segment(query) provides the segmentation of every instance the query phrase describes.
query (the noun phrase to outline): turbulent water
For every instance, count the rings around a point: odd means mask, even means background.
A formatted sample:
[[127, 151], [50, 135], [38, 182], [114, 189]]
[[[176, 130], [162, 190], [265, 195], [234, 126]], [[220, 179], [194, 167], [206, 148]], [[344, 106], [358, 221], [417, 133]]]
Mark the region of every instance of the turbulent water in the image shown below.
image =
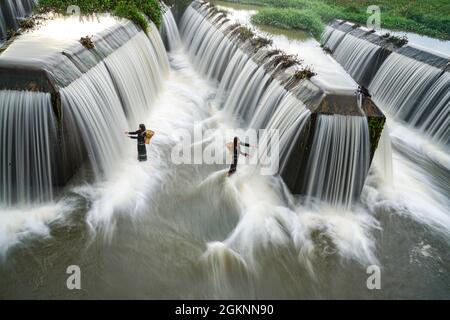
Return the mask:
[[[201, 27], [220, 50], [215, 51], [208, 42], [195, 42], [196, 31], [187, 29], [198, 16], [188, 12], [180, 23], [181, 37], [169, 10], [165, 16], [163, 37], [170, 52], [166, 55], [157, 32], [150, 33], [150, 39], [141, 32], [61, 92], [69, 122], [74, 124], [90, 160], [54, 199], [35, 206], [12, 206], [0, 208], [0, 298], [45, 298], [389, 298], [448, 297], [450, 220], [448, 194], [449, 155], [420, 134], [392, 121], [382, 140], [360, 201], [345, 208], [335, 205], [340, 199], [306, 200], [291, 195], [278, 177], [255, 174], [255, 165], [242, 163], [236, 175], [226, 179], [227, 165], [175, 164], [171, 159], [174, 148], [181, 143], [194, 152], [199, 147], [205, 149], [217, 143], [214, 138], [218, 135], [230, 141], [244, 123], [253, 128], [284, 128], [281, 153], [290, 153], [289, 146], [310, 112], [275, 82], [265, 83], [266, 79], [245, 56], [205, 23]], [[326, 141], [332, 139], [350, 153], [356, 150], [351, 147], [364, 142], [367, 122], [343, 117], [323, 116], [318, 123], [328, 129], [318, 136], [316, 157], [326, 151]], [[157, 133], [148, 149], [149, 161], [141, 164], [136, 161], [135, 142], [127, 139], [122, 132], [141, 121]], [[66, 267], [73, 264], [81, 266], [83, 291], [69, 291], [66, 287]], [[382, 267], [382, 290], [368, 291], [366, 267], [376, 263]], [[180, 129], [193, 133], [200, 128], [204, 133], [196, 140], [186, 141], [178, 133]], [[340, 180], [332, 184], [317, 184], [316, 195], [327, 186], [339, 191], [344, 185]], [[337, 166], [335, 171], [344, 171], [362, 163], [357, 161], [349, 166]], [[343, 128], [352, 131], [337, 138], [333, 133]], [[246, 114], [243, 104], [249, 104], [256, 112]], [[328, 83], [334, 76], [333, 71], [321, 78]], [[262, 91], [259, 95], [246, 95], [245, 90]], [[353, 194], [341, 191], [324, 194]], [[209, 62], [202, 61], [200, 57], [210, 56]], [[41, 95], [42, 104], [46, 105], [46, 95]], [[245, 102], [235, 97], [249, 97]], [[356, 159], [367, 155], [356, 153]], [[350, 121], [351, 125], [338, 125]]]

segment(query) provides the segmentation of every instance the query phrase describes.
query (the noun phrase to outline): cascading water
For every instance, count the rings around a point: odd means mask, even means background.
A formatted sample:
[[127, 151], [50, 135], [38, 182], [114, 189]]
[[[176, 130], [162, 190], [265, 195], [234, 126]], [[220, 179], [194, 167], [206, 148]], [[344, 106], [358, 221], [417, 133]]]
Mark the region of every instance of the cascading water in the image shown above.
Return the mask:
[[174, 17], [172, 12], [170, 8], [166, 6], [163, 6], [164, 14], [163, 20], [161, 28], [161, 35], [168, 51], [172, 51], [178, 49], [181, 45], [181, 40], [177, 25]]
[[329, 38], [334, 31], [335, 29], [329, 26], [326, 26], [324, 31], [320, 39], [322, 44], [325, 45], [327, 42]]
[[0, 10], [0, 39], [4, 38], [6, 34], [7, 30], [6, 22], [4, 17], [3, 10]]
[[[367, 85], [374, 101], [390, 118], [387, 123], [375, 154], [370, 174], [363, 191], [363, 200], [374, 213], [382, 208], [409, 215], [413, 219], [430, 226], [447, 235], [449, 230], [445, 226], [449, 218], [448, 184], [449, 166], [448, 150], [449, 140], [449, 92], [450, 79], [446, 67], [449, 57], [437, 51], [441, 48], [426, 49], [410, 40], [410, 45], [392, 50], [392, 44], [386, 43], [386, 38], [363, 29], [356, 29], [355, 34], [362, 34], [360, 39], [348, 33], [337, 47], [333, 54], [340, 63], [347, 68], [358, 65], [363, 66], [358, 58], [366, 57], [375, 61], [375, 65], [366, 65], [364, 73], [366, 77], [365, 81], [359, 80], [363, 85]], [[372, 42], [379, 43], [380, 62], [377, 54], [371, 58]], [[333, 27], [328, 27], [323, 36], [324, 43], [336, 31]], [[365, 44], [360, 42], [366, 38]], [[366, 81], [373, 77], [372, 82]]]
[[343, 39], [346, 35], [346, 33], [340, 30], [336, 30], [335, 28], [335, 30], [331, 32], [331, 33], [328, 37], [328, 39], [325, 44], [333, 53], [337, 48]]
[[[251, 118], [257, 110], [258, 103], [271, 80], [269, 75], [252, 60], [248, 60], [245, 66], [241, 71], [237, 79], [230, 83], [234, 83], [229, 91], [227, 100], [224, 103], [224, 110], [230, 114], [234, 115], [238, 115], [243, 118], [246, 123], [250, 122]], [[238, 54], [243, 54], [239, 52]]]
[[[148, 38], [142, 31], [107, 58], [100, 64], [89, 71], [69, 86], [61, 90], [62, 109], [67, 111], [67, 121], [76, 124], [86, 147], [96, 172], [113, 172], [113, 166], [123, 155], [124, 150], [120, 147], [123, 136], [121, 128], [136, 125], [142, 117], [149, 113], [151, 105], [161, 88], [167, 69], [166, 60], [158, 58], [158, 41], [157, 37]], [[107, 136], [108, 144], [104, 143], [105, 135]], [[119, 146], [111, 149], [109, 145]]]
[[357, 83], [362, 83], [365, 76], [369, 73], [372, 66], [376, 65], [376, 60], [378, 55], [382, 48], [378, 46], [362, 39], [359, 39], [347, 33], [333, 54], [335, 58], [353, 78]]
[[8, 29], [17, 29], [19, 26], [18, 19], [28, 16], [31, 12], [33, 7], [37, 2], [37, 0], [4, 0], [0, 5], [0, 44], [6, 37]]
[[[344, 206], [344, 208], [349, 208], [353, 202], [359, 198], [359, 195], [363, 187], [370, 163], [370, 155], [367, 119], [364, 117], [349, 117], [337, 115], [330, 116], [326, 115], [320, 115], [317, 120], [317, 132], [315, 136], [307, 171], [309, 175], [307, 187], [307, 196], [326, 200], [335, 207]], [[345, 159], [348, 161], [341, 161]]]
[[[85, 150], [98, 177], [113, 170], [114, 165], [124, 153], [123, 145], [121, 141], [124, 130], [135, 126], [146, 115], [161, 89], [168, 72], [168, 63], [163, 44], [153, 24], [148, 36], [143, 32], [138, 32], [134, 25], [126, 23], [110, 36], [107, 44], [98, 39], [96, 48], [98, 55], [93, 55], [89, 52], [79, 52], [79, 44], [75, 47], [64, 47], [64, 55], [39, 48], [40, 42], [36, 46], [35, 59], [47, 66], [60, 88], [61, 109], [61, 125], [57, 124], [53, 106], [49, 94], [29, 92], [0, 91], [4, 100], [8, 102], [8, 106], [1, 114], [0, 122], [4, 131], [1, 156], [2, 170], [1, 180], [2, 190], [2, 203], [6, 204], [48, 200], [52, 198], [54, 185], [58, 179], [57, 172], [53, 163], [56, 156], [57, 136], [62, 138], [59, 143], [65, 147], [63, 157], [72, 154], [80, 156]], [[20, 49], [22, 42], [15, 44], [1, 56], [6, 65]], [[53, 30], [53, 23], [57, 28], [60, 21], [56, 20], [39, 32], [43, 33]], [[104, 18], [101, 22], [114, 25], [115, 19]], [[98, 56], [105, 58], [95, 65]], [[68, 23], [75, 18], [67, 18], [63, 21]], [[8, 123], [14, 124], [15, 133]], [[53, 62], [63, 60], [54, 67]], [[35, 127], [42, 121], [42, 128]], [[119, 46], [111, 55], [112, 48]], [[76, 135], [83, 140], [73, 139]], [[88, 25], [97, 24], [91, 21]]]
[[428, 91], [426, 97], [421, 100], [417, 107], [413, 110], [413, 114], [410, 119], [410, 123], [421, 130], [441, 144], [446, 145], [450, 145], [450, 73], [445, 71], [431, 87]]
[[364, 37], [372, 37], [375, 42], [385, 43], [386, 39], [377, 35], [368, 34], [366, 30], [360, 38], [356, 36], [334, 28], [328, 25], [322, 37], [322, 44], [331, 49], [334, 57], [349, 73], [358, 83], [364, 86], [368, 86], [375, 102], [392, 117], [419, 129], [432, 138], [436, 142], [442, 145], [449, 145], [448, 125], [449, 117], [448, 87], [450, 82], [448, 72], [444, 72], [445, 68], [445, 62], [448, 58], [436, 52], [429, 52], [422, 48], [413, 45], [401, 48], [399, 52], [391, 52], [390, 44], [378, 45], [371, 42]]
[[1, 136], [0, 173], [0, 204], [21, 202], [46, 201], [52, 198], [53, 194], [52, 184], [54, 179], [52, 169], [55, 160], [51, 150], [56, 142], [56, 121], [52, 107], [50, 94], [21, 91], [13, 91], [1, 90], [0, 95], [1, 106], [0, 113], [0, 132]]
[[[180, 24], [180, 28], [184, 43], [189, 47], [189, 53], [192, 58], [195, 65], [200, 72], [212, 79], [221, 81], [220, 80], [237, 48], [220, 30], [216, 28], [206, 19], [190, 6], [186, 11]], [[224, 29], [228, 26], [224, 25], [220, 28]]]
[[[288, 161], [295, 153], [304, 124], [311, 118], [311, 113], [300, 100], [290, 94], [277, 83], [264, 67], [255, 62], [257, 54], [244, 53], [248, 44], [244, 44], [243, 48], [235, 49], [235, 45], [224, 34], [230, 27], [229, 23], [213, 25], [214, 17], [207, 5], [196, 10], [192, 7], [188, 8], [181, 22], [182, 35], [194, 63], [203, 74], [210, 74], [217, 66], [208, 62], [213, 61], [227, 66], [226, 70], [215, 79], [219, 81], [218, 102], [227, 114], [237, 118], [247, 126], [254, 129], [275, 129], [280, 131], [280, 166], [277, 172], [294, 175], [286, 169]], [[309, 166], [308, 187], [304, 187], [310, 197], [316, 197], [336, 205], [341, 204], [347, 209], [357, 199], [364, 183], [370, 162], [367, 120], [362, 116], [353, 121], [350, 116], [336, 117], [334, 121], [319, 120], [314, 146], [318, 146], [308, 161]], [[235, 52], [232, 56], [224, 55], [220, 61], [214, 58], [218, 52]], [[270, 135], [262, 138], [266, 141], [272, 140]], [[315, 169], [316, 163], [321, 163], [323, 167]], [[338, 31], [338, 35], [343, 37], [345, 33]], [[338, 141], [333, 141], [331, 135], [336, 139], [343, 139]], [[327, 156], [320, 156], [326, 151]], [[350, 145], [344, 142], [351, 141]], [[338, 151], [342, 147], [344, 151]], [[300, 163], [302, 159], [296, 159]]]
[[[370, 85], [369, 89], [373, 96], [374, 101], [386, 112], [391, 116], [397, 119], [414, 125], [439, 119], [444, 123], [448, 122], [448, 102], [446, 102], [445, 94], [440, 93], [445, 89], [446, 76], [442, 77], [443, 81], [435, 85], [433, 94], [429, 97], [428, 93], [433, 85], [443, 73], [443, 71], [422, 62], [409, 58], [397, 53], [392, 53], [383, 64]], [[437, 99], [430, 103], [431, 98]]]
[[[274, 132], [278, 132], [279, 137], [279, 147], [280, 163], [272, 164], [280, 167], [273, 167], [271, 172], [278, 172], [283, 173], [286, 169], [286, 164], [291, 155], [295, 150], [297, 143], [296, 138], [303, 132], [303, 128], [311, 116], [311, 112], [295, 97], [291, 93], [284, 90], [282, 99], [278, 103], [273, 104], [274, 100], [268, 99], [264, 99], [264, 103], [259, 106], [262, 110], [272, 109], [269, 114], [273, 112], [268, 123], [261, 127], [253, 127], [257, 129], [263, 128], [267, 129], [261, 139], [261, 145], [268, 149], [272, 145], [271, 140]], [[263, 158], [259, 161], [264, 164], [271, 162], [264, 158], [271, 154], [269, 150], [260, 150]], [[255, 125], [262, 120], [253, 119], [250, 126]], [[262, 115], [263, 119], [268, 117], [262, 112], [254, 116], [256, 118]]]

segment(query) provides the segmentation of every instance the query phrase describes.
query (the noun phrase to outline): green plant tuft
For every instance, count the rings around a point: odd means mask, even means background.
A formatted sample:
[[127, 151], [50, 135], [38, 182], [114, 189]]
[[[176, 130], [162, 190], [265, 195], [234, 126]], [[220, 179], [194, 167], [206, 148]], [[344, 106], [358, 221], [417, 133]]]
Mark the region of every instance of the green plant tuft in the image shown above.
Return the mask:
[[69, 6], [74, 5], [79, 7], [82, 14], [88, 14], [108, 12], [116, 16], [129, 19], [145, 30], [148, 28], [147, 16], [158, 28], [161, 24], [162, 18], [161, 6], [158, 0], [40, 0], [36, 10], [39, 12], [55, 11], [64, 14]]

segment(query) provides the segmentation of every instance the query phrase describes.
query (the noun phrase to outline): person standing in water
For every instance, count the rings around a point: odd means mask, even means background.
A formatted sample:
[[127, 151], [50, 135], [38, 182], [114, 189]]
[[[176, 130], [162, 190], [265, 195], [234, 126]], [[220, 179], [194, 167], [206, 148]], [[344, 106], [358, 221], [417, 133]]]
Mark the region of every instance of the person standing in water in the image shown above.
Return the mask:
[[228, 143], [227, 146], [233, 153], [233, 161], [230, 168], [228, 173], [228, 177], [232, 176], [236, 171], [239, 158], [241, 154], [248, 158], [249, 154], [241, 152], [241, 146], [248, 147], [250, 147], [250, 144], [246, 143], [242, 143], [238, 137], [234, 137], [234, 141], [232, 143]]
[[149, 144], [150, 140], [153, 136], [155, 134], [154, 132], [150, 130], [146, 130], [146, 128], [144, 124], [140, 124], [138, 130], [134, 132], [125, 132], [125, 134], [129, 135], [129, 138], [133, 139], [137, 139], [138, 160], [142, 162], [143, 161], [147, 161], [147, 153], [146, 144]]

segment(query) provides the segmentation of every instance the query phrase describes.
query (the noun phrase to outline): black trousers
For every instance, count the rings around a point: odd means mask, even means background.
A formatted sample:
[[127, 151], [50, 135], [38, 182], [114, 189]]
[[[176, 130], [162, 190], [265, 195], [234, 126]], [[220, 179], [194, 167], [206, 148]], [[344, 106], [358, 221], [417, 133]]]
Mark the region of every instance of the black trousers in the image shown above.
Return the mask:
[[233, 158], [233, 162], [230, 167], [228, 174], [230, 175], [235, 173], [237, 169], [238, 161], [239, 157], [236, 150], [235, 152], [234, 150]]
[[147, 151], [145, 143], [138, 143], [137, 150], [138, 148], [138, 160], [141, 161], [147, 161]]

